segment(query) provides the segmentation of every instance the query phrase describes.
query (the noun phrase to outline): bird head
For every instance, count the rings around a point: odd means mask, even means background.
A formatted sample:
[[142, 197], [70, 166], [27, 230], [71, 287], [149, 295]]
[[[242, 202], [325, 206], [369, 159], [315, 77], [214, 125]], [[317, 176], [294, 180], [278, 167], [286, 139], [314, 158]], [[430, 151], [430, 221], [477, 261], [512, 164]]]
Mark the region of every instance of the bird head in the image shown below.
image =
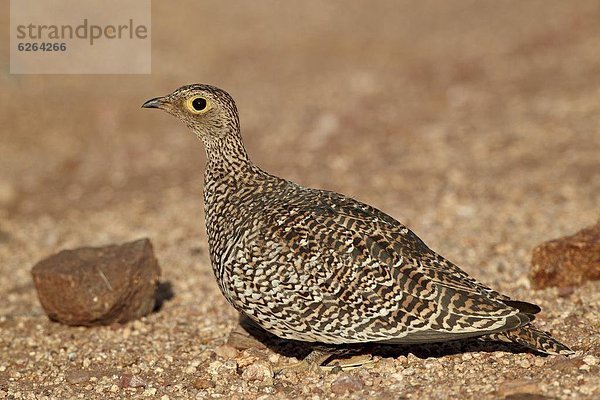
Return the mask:
[[239, 132], [239, 121], [237, 109], [234, 101], [228, 93], [216, 87], [202, 84], [193, 84], [178, 88], [172, 93], [162, 97], [156, 97], [145, 102], [141, 107], [146, 108], [156, 108], [161, 109], [183, 121], [196, 135], [206, 143], [214, 141]]

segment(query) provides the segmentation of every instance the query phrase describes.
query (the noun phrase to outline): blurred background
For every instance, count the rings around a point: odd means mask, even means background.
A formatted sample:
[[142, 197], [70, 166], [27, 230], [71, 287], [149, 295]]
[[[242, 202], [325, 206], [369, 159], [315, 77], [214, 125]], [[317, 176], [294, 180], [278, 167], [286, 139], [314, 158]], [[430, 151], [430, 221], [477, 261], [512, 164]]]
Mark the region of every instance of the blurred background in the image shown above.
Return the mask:
[[[8, 75], [8, 49], [3, 47], [0, 62], [5, 69], [0, 79], [0, 208], [2, 237], [14, 250], [19, 238], [29, 245], [22, 247], [24, 264], [62, 247], [124, 240], [141, 233], [152, 236], [160, 244], [182, 229], [203, 247], [202, 178], [205, 159], [203, 147], [180, 122], [163, 113], [139, 109], [144, 101], [191, 82], [211, 83], [229, 91], [238, 103], [245, 142], [254, 161], [268, 171], [306, 185], [344, 192], [374, 205], [408, 224], [433, 247], [476, 270], [500, 250], [519, 253], [524, 264], [534, 243], [576, 230], [596, 220], [600, 195], [600, 45], [600, 4], [596, 1], [537, 1], [407, 1], [205, 2], [153, 2], [152, 75]], [[479, 271], [480, 277], [511, 281], [524, 271], [511, 265], [508, 275], [498, 275], [504, 268], [500, 260]], [[8, 31], [8, 1], [0, 21]], [[9, 222], [20, 226], [10, 231]]]
[[[570, 343], [587, 335], [586, 308], [559, 299], [552, 290], [531, 292], [527, 277], [532, 248], [541, 242], [572, 233], [596, 222], [600, 214], [600, 3], [596, 1], [318, 1], [286, 2], [261, 0], [250, 2], [153, 1], [152, 15], [152, 75], [9, 75], [8, 47], [2, 46], [0, 54], [0, 289], [0, 315], [19, 318], [11, 340], [25, 340], [36, 332], [38, 344], [66, 334], [79, 353], [97, 354], [99, 342], [110, 356], [95, 361], [98, 366], [131, 365], [116, 352], [123, 340], [117, 330], [74, 331], [48, 323], [37, 301], [29, 270], [36, 261], [62, 249], [127, 241], [146, 236], [152, 239], [165, 279], [171, 283], [176, 297], [134, 329], [149, 329], [134, 347], [143, 360], [170, 354], [186, 362], [186, 351], [204, 342], [213, 347], [236, 322], [236, 314], [219, 294], [209, 263], [203, 217], [202, 187], [205, 156], [201, 143], [178, 121], [165, 113], [139, 108], [144, 101], [190, 83], [209, 83], [225, 89], [237, 100], [245, 143], [254, 162], [272, 173], [309, 186], [342, 192], [378, 207], [408, 225], [431, 246], [482, 281], [506, 293], [544, 306], [540, 327], [565, 330], [557, 336]], [[0, 26], [8, 44], [8, 1], [3, 1]], [[592, 298], [597, 289], [592, 284], [576, 292], [579, 298]], [[570, 325], [562, 325], [560, 316], [580, 309]], [[49, 371], [58, 366], [49, 360]]]

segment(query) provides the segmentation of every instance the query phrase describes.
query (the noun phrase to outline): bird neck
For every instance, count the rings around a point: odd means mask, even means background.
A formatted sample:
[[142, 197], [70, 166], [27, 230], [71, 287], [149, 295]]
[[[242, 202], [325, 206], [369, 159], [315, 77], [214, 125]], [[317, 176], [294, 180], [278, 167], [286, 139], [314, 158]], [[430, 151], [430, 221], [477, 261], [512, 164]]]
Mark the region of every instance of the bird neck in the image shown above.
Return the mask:
[[209, 166], [212, 165], [217, 166], [221, 169], [225, 169], [234, 171], [241, 169], [246, 166], [251, 165], [251, 162], [244, 146], [239, 132], [231, 132], [224, 136], [219, 138], [202, 138], [204, 144]]

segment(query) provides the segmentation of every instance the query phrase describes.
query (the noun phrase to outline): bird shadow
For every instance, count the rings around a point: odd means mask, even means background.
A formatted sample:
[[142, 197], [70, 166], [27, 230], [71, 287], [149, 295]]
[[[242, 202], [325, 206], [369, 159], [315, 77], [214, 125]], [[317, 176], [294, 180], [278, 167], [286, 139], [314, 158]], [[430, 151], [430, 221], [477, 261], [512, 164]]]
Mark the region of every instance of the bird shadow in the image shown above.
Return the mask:
[[160, 282], [156, 288], [155, 293], [155, 304], [153, 312], [159, 312], [162, 308], [165, 302], [169, 301], [169, 300], [173, 299], [174, 295], [173, 286], [170, 281], [163, 281], [165, 282]]
[[389, 344], [369, 343], [342, 345], [330, 345], [282, 339], [266, 331], [247, 317], [240, 314], [239, 323], [245, 332], [274, 352], [286, 357], [294, 357], [301, 360], [308, 355], [315, 347], [329, 349], [333, 354], [338, 353], [345, 355], [335, 358], [365, 354], [387, 358], [397, 358], [411, 354], [420, 359], [444, 357], [467, 353], [491, 353], [499, 351], [516, 354], [523, 353], [531, 353], [540, 356], [547, 356], [546, 354], [540, 353], [518, 344], [473, 339], [457, 340], [437, 343], [415, 344]]

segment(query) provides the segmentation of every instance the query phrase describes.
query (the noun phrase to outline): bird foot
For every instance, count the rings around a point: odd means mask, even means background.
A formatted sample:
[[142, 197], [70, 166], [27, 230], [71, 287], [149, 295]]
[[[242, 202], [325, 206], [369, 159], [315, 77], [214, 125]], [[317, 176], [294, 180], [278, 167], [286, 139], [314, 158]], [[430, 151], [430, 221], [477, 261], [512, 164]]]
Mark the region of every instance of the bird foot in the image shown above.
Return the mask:
[[356, 355], [346, 359], [335, 360], [331, 362], [326, 365], [321, 366], [321, 369], [325, 371], [331, 371], [336, 370], [347, 371], [355, 369], [365, 365], [371, 364], [375, 362], [372, 355], [368, 354], [363, 354], [359, 355]]
[[357, 355], [347, 358], [334, 360], [326, 365], [321, 365], [333, 355], [330, 353], [318, 350], [314, 350], [302, 361], [284, 366], [275, 371], [275, 375], [283, 375], [288, 372], [303, 373], [317, 373], [335, 371], [348, 371], [374, 362], [372, 355], [366, 354]]
[[288, 372], [303, 373], [320, 372], [320, 365], [328, 359], [332, 354], [319, 350], [314, 350], [300, 362], [294, 363], [281, 367], [274, 372], [276, 376], [285, 374]]

